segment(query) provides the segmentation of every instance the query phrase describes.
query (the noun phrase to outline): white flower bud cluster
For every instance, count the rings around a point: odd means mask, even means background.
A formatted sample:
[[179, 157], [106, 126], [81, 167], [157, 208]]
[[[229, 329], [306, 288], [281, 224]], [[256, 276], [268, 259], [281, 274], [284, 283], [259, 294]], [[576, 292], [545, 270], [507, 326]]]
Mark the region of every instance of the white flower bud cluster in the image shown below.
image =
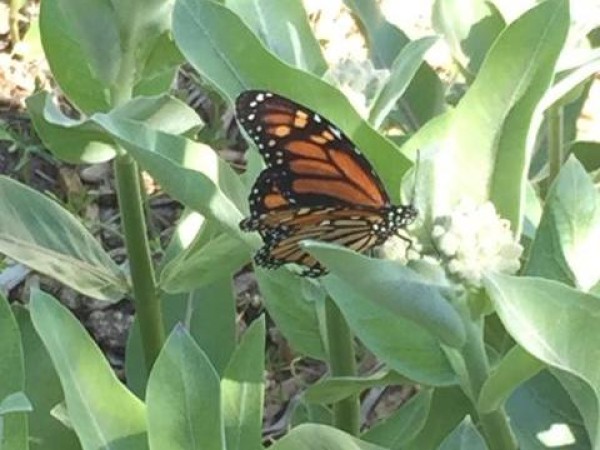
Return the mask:
[[422, 247], [415, 237], [411, 236], [409, 241], [398, 236], [392, 236], [386, 240], [386, 242], [380, 247], [381, 257], [385, 259], [398, 261], [405, 265], [408, 261], [421, 259], [421, 254]]
[[515, 241], [510, 230], [510, 222], [499, 217], [493, 204], [489, 201], [479, 206], [470, 201], [462, 201], [450, 216], [446, 216], [438, 220], [432, 231], [432, 236], [437, 248], [445, 260], [448, 272], [464, 281], [468, 285], [475, 287], [481, 287], [482, 276], [485, 272], [492, 271], [511, 274], [516, 272], [520, 266], [519, 259], [523, 251], [523, 247]]
[[338, 87], [345, 95], [360, 115], [364, 118], [368, 116], [371, 103], [375, 96], [389, 76], [389, 71], [385, 70], [375, 69], [370, 60], [359, 60], [351, 58], [347, 58], [340, 61], [327, 72], [325, 79]]

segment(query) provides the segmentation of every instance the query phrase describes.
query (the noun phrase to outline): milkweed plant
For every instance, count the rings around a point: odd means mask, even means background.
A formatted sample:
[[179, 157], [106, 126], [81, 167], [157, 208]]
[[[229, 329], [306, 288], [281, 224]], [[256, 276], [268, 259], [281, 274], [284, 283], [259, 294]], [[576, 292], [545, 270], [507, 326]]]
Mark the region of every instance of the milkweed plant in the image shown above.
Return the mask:
[[[38, 92], [26, 101], [36, 133], [56, 159], [72, 164], [112, 163], [128, 264], [118, 265], [80, 220], [48, 197], [6, 176], [0, 177], [0, 253], [106, 305], [131, 297], [137, 310], [126, 348], [126, 383], [116, 377], [106, 359], [76, 318], [51, 295], [34, 288], [24, 303], [0, 301], [0, 445], [4, 449], [263, 449], [481, 449], [600, 448], [600, 263], [600, 203], [597, 187], [600, 144], [582, 132], [580, 119], [599, 65], [595, 16], [581, 14], [566, 0], [546, 0], [508, 13], [505, 2], [435, 0], [431, 9], [432, 35], [414, 41], [386, 19], [376, 2], [361, 0], [344, 2], [366, 46], [363, 60], [346, 54], [347, 61], [328, 61], [301, 2], [177, 0], [163, 1], [43, 0], [39, 20], [41, 42], [55, 81], [78, 115], [65, 115], [49, 92]], [[232, 280], [262, 243], [257, 233], [243, 233], [237, 224], [249, 214], [248, 193], [262, 167], [258, 152], [250, 145], [245, 173], [235, 172], [216, 152], [220, 136], [171, 92], [177, 69], [185, 62], [194, 69], [204, 89], [230, 109], [239, 93], [253, 88], [275, 92], [324, 115], [349, 136], [373, 166], [395, 205], [412, 202], [420, 214], [413, 226], [375, 252], [363, 255], [333, 244], [304, 240], [302, 247], [330, 270], [319, 279], [303, 279], [293, 267], [254, 271], [264, 308], [296, 354], [326, 362], [329, 373], [300, 392], [279, 436], [263, 440], [265, 317], [258, 317], [238, 338]], [[150, 252], [139, 178], [143, 169], [186, 208], [159, 262]], [[367, 391], [388, 391], [401, 384], [413, 394], [381, 419], [365, 421], [361, 411]], [[442, 46], [453, 56], [443, 71], [435, 69], [423, 58]], [[369, 354], [378, 361], [375, 372], [358, 371], [357, 357]]]

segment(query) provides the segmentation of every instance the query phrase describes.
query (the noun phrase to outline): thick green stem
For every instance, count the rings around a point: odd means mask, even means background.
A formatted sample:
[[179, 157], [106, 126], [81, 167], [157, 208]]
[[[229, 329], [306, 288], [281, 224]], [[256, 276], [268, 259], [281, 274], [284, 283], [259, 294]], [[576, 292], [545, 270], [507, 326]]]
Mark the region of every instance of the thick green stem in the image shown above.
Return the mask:
[[146, 232], [145, 219], [139, 181], [139, 171], [136, 163], [128, 154], [121, 154], [114, 160], [114, 167], [117, 184], [117, 190], [127, 253], [129, 258], [134, 300], [136, 307], [136, 314], [139, 321], [146, 367], [149, 372], [164, 343], [165, 337], [160, 301], [157, 292], [153, 265]]
[[[469, 388], [472, 399], [476, 403], [484, 383], [489, 375], [489, 362], [485, 350], [485, 346], [483, 338], [482, 323], [471, 321], [466, 323], [467, 333], [467, 340], [462, 352], [468, 379], [467, 384]], [[517, 443], [509, 425], [507, 416], [504, 410], [501, 408], [488, 414], [479, 414], [479, 422], [490, 450], [517, 450]]]
[[[335, 377], [356, 375], [356, 366], [353, 342], [353, 336], [343, 316], [335, 303], [328, 297], [325, 302], [325, 312], [327, 331], [329, 359], [331, 376]], [[359, 400], [357, 395], [351, 395], [333, 405], [334, 423], [336, 427], [353, 435], [358, 436], [360, 429], [360, 410]]]
[[561, 106], [553, 106], [547, 111], [548, 137], [548, 148], [549, 170], [549, 175], [547, 185], [549, 187], [558, 174], [564, 161], [565, 156], [563, 143], [564, 137], [564, 132], [563, 109]]
[[10, 37], [13, 48], [20, 42], [19, 21], [19, 16], [20, 2], [17, 0], [10, 0], [9, 7], [9, 29]]

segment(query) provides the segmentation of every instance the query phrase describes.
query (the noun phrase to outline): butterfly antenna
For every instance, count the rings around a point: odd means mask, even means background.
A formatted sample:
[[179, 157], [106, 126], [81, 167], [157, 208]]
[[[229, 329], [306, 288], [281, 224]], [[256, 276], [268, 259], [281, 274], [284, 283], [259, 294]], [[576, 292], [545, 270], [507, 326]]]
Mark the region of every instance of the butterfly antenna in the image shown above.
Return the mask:
[[410, 200], [410, 204], [413, 205], [415, 204], [416, 196], [416, 190], [417, 186], [418, 174], [420, 163], [420, 150], [417, 150], [416, 160], [415, 163], [414, 178], [411, 196]]

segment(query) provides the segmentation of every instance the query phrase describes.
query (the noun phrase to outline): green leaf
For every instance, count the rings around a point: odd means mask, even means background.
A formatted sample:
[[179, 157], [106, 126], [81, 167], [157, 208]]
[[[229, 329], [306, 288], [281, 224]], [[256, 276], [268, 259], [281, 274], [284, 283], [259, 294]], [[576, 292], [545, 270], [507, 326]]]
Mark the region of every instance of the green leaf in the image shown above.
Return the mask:
[[186, 292], [199, 288], [223, 276], [227, 273], [231, 274], [239, 270], [249, 259], [248, 249], [240, 244], [238, 240], [225, 233], [216, 230], [217, 225], [210, 221], [205, 221], [200, 232], [196, 236], [190, 245], [170, 260], [160, 272], [159, 288], [171, 293]]
[[327, 64], [324, 58], [319, 44], [311, 30], [302, 2], [298, 0], [282, 2], [275, 2], [267, 0], [227, 0], [224, 4], [243, 19], [247, 25], [261, 41], [265, 47], [288, 64], [319, 76], [323, 75], [327, 69]]
[[[161, 294], [161, 304], [165, 329], [171, 330], [179, 323], [184, 323], [188, 326], [190, 334], [201, 347], [210, 360], [216, 371], [221, 374], [228, 363], [235, 348], [236, 330], [236, 321], [235, 300], [231, 277], [226, 275], [193, 291], [177, 294]], [[128, 385], [141, 399], [144, 395], [147, 381], [147, 373], [145, 369], [143, 350], [139, 328], [139, 322], [135, 320], [129, 333], [126, 351], [126, 372]]]
[[[358, 295], [383, 308], [388, 314], [393, 313], [395, 318], [405, 318], [418, 325], [445, 344], [457, 348], [464, 344], [465, 331], [459, 315], [444, 297], [446, 287], [434, 284], [416, 272], [392, 261], [372, 259], [342, 247], [311, 241], [302, 245], [320, 261], [337, 277], [355, 290]], [[355, 275], [361, 273], [361, 278]], [[330, 287], [325, 279], [325, 285]]]
[[395, 106], [397, 102], [404, 93], [421, 65], [425, 54], [438, 39], [435, 37], [426, 37], [424, 38], [410, 42], [401, 50], [390, 69], [390, 76], [386, 83], [376, 97], [369, 113], [369, 122], [376, 128], [380, 128], [385, 119]]
[[234, 352], [221, 381], [223, 413], [227, 450], [262, 450], [262, 431], [264, 391], [265, 327], [265, 320], [263, 315], [252, 323], [245, 333], [240, 344]]
[[573, 102], [573, 93], [579, 93], [582, 86], [584, 84], [600, 70], [600, 49], [592, 49], [580, 63], [558, 75], [558, 81], [549, 89], [541, 100], [539, 108], [545, 110], [553, 106], [561, 106]]
[[255, 268], [258, 285], [266, 308], [281, 332], [289, 342], [292, 348], [304, 354], [317, 359], [326, 360], [326, 353], [323, 342], [315, 303], [306, 299], [303, 292], [303, 285], [311, 282], [302, 279], [283, 269], [275, 273], [259, 268]]
[[432, 389], [425, 389], [420, 391], [412, 397], [396, 411], [381, 422], [376, 424], [370, 429], [362, 434], [361, 438], [369, 442], [374, 443], [393, 450], [400, 450], [405, 444], [413, 439], [423, 428], [428, 416], [432, 399]]
[[92, 235], [85, 229], [81, 223], [57, 204], [43, 195], [6, 177], [0, 177], [0, 252], [22, 263], [71, 287], [77, 291], [94, 298], [114, 302], [120, 300], [129, 289], [124, 275], [118, 267], [104, 251]]
[[70, 420], [84, 450], [103, 448], [135, 450], [146, 449], [146, 413], [144, 404], [121, 384], [100, 350], [74, 316], [49, 295], [37, 290], [32, 292], [30, 303], [32, 321], [49, 353], [60, 379]]
[[470, 76], [474, 76], [478, 71], [489, 49], [499, 34], [506, 25], [502, 16], [493, 4], [484, 0], [470, 0], [458, 2], [451, 0], [436, 0], [433, 7], [432, 16], [432, 21], [434, 28], [439, 34], [443, 35], [451, 50], [454, 58]]
[[[553, 403], [557, 404], [552, 408], [559, 413], [553, 413], [558, 416], [562, 411], [567, 410], [572, 434], [577, 436], [576, 441], [582, 444], [588, 444], [586, 448], [590, 448], [588, 435], [595, 429], [599, 414], [598, 405], [594, 392], [591, 387], [580, 378], [568, 372], [557, 369], [551, 369], [549, 372], [557, 379], [561, 386], [552, 385], [548, 386], [548, 392], [554, 389], [555, 393], [552, 397]], [[542, 395], [542, 398], [550, 396]], [[577, 411], [573, 411], [576, 406]], [[590, 429], [590, 433], [585, 431]]]
[[[96, 68], [89, 59], [86, 48], [80, 44], [76, 36], [78, 31], [68, 12], [63, 11], [63, 5], [60, 0], [50, 0], [40, 5], [40, 29], [43, 48], [54, 78], [69, 97], [84, 112], [103, 111], [108, 111], [110, 107], [109, 92], [100, 74], [95, 73]], [[114, 65], [119, 63], [121, 56], [115, 45], [119, 43], [115, 24], [112, 20], [112, 14], [103, 12], [104, 20], [108, 14], [107, 34], [97, 44], [107, 46], [106, 52], [115, 52], [116, 58], [107, 60], [106, 69], [99, 67], [99, 72], [106, 72], [108, 77], [113, 77], [110, 73], [116, 69]]]
[[339, 430], [330, 426], [313, 424], [304, 424], [294, 428], [285, 436], [269, 448], [276, 450], [313, 450], [317, 449], [322, 450], [385, 450], [384, 448], [373, 444], [369, 444]]
[[61, 43], [57, 40], [48, 39], [47, 31], [51, 26], [62, 28], [65, 39], [69, 38], [77, 42], [81, 49], [81, 57], [80, 64], [87, 64], [91, 75], [104, 86], [109, 86], [116, 80], [121, 62], [121, 54], [118, 24], [115, 19], [113, 7], [109, 0], [89, 0], [83, 1], [51, 0], [48, 9], [53, 9], [53, 19], [61, 22], [48, 23], [45, 16], [48, 10], [43, 10], [41, 14], [41, 26], [42, 40], [46, 54], [52, 62], [51, 67], [53, 72], [61, 73], [65, 68], [61, 67], [65, 62], [61, 57], [66, 56], [54, 52]]
[[488, 448], [483, 438], [477, 429], [473, 424], [470, 417], [467, 417], [461, 422], [443, 442], [439, 449], [440, 450], [487, 450]]
[[[376, 68], [391, 68], [396, 60], [402, 48], [410, 42], [409, 38], [400, 30], [386, 20], [379, 8], [378, 4], [370, 0], [344, 0], [345, 4], [352, 12], [365, 36], [370, 55]], [[404, 124], [409, 131], [415, 131], [433, 117], [444, 111], [444, 102], [445, 88], [434, 70], [424, 63], [418, 70], [399, 103], [399, 108]]]
[[63, 161], [71, 163], [97, 163], [107, 161], [113, 158], [116, 152], [111, 138], [104, 133], [98, 126], [87, 120], [76, 120], [64, 116], [46, 92], [41, 92], [29, 97], [26, 101], [28, 111], [37, 133], [44, 144], [56, 157]]
[[358, 394], [365, 390], [373, 387], [405, 384], [411, 382], [407, 378], [393, 371], [385, 369], [368, 376], [358, 377], [327, 377], [312, 385], [304, 392], [304, 398], [306, 402], [313, 403], [334, 403], [354, 394]]
[[19, 391], [8, 395], [4, 399], [0, 401], [0, 415], [18, 412], [31, 412], [33, 408], [31, 403], [27, 397], [24, 392]]
[[[219, 223], [222, 228], [231, 235], [252, 246], [256, 245], [256, 237], [240, 231], [238, 224], [243, 217], [231, 199], [239, 195], [243, 189], [241, 182], [233, 170], [226, 165], [210, 147], [181, 137], [154, 130], [140, 123], [125, 119], [119, 119], [112, 116], [97, 114], [95, 120], [120, 141], [131, 155], [154, 177], [169, 194], [190, 208]], [[225, 188], [232, 185], [235, 191], [223, 192], [219, 187]]]
[[525, 271], [528, 275], [537, 276], [564, 282], [588, 290], [600, 280], [600, 268], [590, 253], [590, 248], [600, 248], [600, 197], [591, 179], [583, 167], [574, 157], [570, 157], [563, 167], [547, 195], [545, 208], [530, 253]]
[[167, 340], [163, 349], [156, 360], [149, 378], [146, 396], [148, 412], [148, 440], [151, 449], [185, 450], [190, 449], [224, 449], [223, 424], [221, 414], [219, 378], [208, 358], [182, 326], [177, 326]]
[[569, 153], [574, 155], [583, 166], [587, 172], [593, 172], [600, 169], [600, 143], [592, 141], [576, 141], [571, 144], [569, 148]]
[[[432, 385], [448, 385], [456, 382], [455, 374], [450, 365], [436, 338], [414, 322], [382, 305], [381, 299], [388, 297], [390, 303], [400, 299], [397, 290], [391, 298], [388, 292], [373, 290], [369, 293], [365, 293], [362, 286], [342, 281], [333, 275], [323, 281], [329, 293], [340, 309], [353, 332], [366, 346], [372, 352], [392, 369], [413, 380]], [[415, 304], [424, 299], [424, 297], [414, 296]], [[353, 272], [365, 274], [364, 280], [370, 276], [362, 272]]]
[[169, 56], [168, 46], [164, 41], [169, 39], [170, 17], [170, 4], [163, 0], [145, 1], [135, 0], [115, 4], [107, 0], [51, 0], [42, 5], [40, 25], [44, 49], [53, 73], [63, 91], [76, 105], [88, 114], [99, 111], [107, 111], [116, 99], [111, 97], [111, 89], [132, 90], [138, 86], [137, 93], [154, 94], [166, 91], [178, 60]]
[[[485, 279], [485, 286], [505, 327], [514, 339], [528, 352], [545, 363], [576, 375], [588, 383], [594, 391], [596, 404], [600, 405], [600, 350], [596, 344], [600, 338], [600, 329], [596, 326], [600, 318], [600, 300], [596, 297], [582, 293], [557, 282], [530, 277], [514, 277], [502, 275], [493, 275]], [[593, 442], [598, 442], [600, 437], [600, 428], [598, 418], [591, 434]]]
[[253, 34], [233, 12], [213, 1], [177, 0], [173, 15], [173, 31], [177, 44], [185, 56], [199, 73], [217, 87], [232, 101], [243, 90], [254, 88], [268, 89], [290, 98], [316, 111], [333, 122], [345, 132], [365, 154], [383, 180], [394, 200], [398, 200], [401, 176], [411, 165], [392, 143], [377, 133], [354, 111], [349, 102], [341, 93], [329, 84], [302, 71], [291, 68], [267, 51]]
[[[550, 448], [556, 448], [574, 450], [588, 450], [595, 447], [591, 445], [580, 415], [560, 383], [547, 371], [543, 371], [522, 385], [515, 391], [506, 404], [506, 409], [509, 414], [511, 426], [518, 440], [520, 448], [530, 450], [546, 450]], [[594, 399], [593, 393], [590, 398]]]
[[143, 97], [137, 97], [118, 107], [113, 109], [110, 114], [111, 116], [122, 119], [129, 119], [141, 122], [153, 129], [167, 133], [174, 134], [186, 134], [197, 130], [203, 123], [196, 111], [182, 101], [170, 95], [159, 95]]
[[18, 404], [18, 398], [23, 395], [23, 391], [25, 387], [25, 374], [23, 349], [17, 323], [6, 298], [0, 294], [0, 406], [0, 447], [8, 449], [26, 449], [28, 444], [27, 416], [22, 408], [14, 409]]
[[333, 415], [331, 409], [324, 405], [311, 403], [307, 403], [301, 396], [292, 408], [290, 423], [290, 426], [295, 427], [301, 424], [307, 424], [305, 423], [328, 425], [333, 426]]
[[418, 434], [405, 445], [401, 447], [404, 450], [436, 450], [444, 439], [463, 419], [467, 414], [473, 414], [471, 403], [458, 386], [448, 388], [437, 388], [433, 390], [433, 397], [430, 404], [427, 419]]
[[434, 157], [429, 156], [436, 182], [431, 193], [431, 203], [422, 214], [426, 219], [448, 213], [458, 201], [466, 197], [477, 203], [492, 200], [501, 216], [509, 220], [516, 235], [520, 234], [521, 218], [524, 205], [527, 165], [527, 157], [534, 143], [534, 138], [542, 115], [536, 108], [552, 79], [557, 58], [564, 43], [569, 23], [568, 4], [567, 0], [549, 0], [537, 5], [515, 21], [502, 32], [488, 53], [473, 84], [456, 108], [424, 126], [403, 148], [406, 154], [414, 154], [419, 149], [441, 149]]
[[[28, 110], [38, 134], [46, 146], [58, 158], [64, 161], [74, 163], [95, 163], [102, 162], [112, 159], [116, 153], [113, 140], [94, 120], [94, 116], [88, 119], [76, 120], [65, 116], [57, 107], [48, 93], [41, 92], [28, 98], [26, 102]], [[179, 100], [167, 95], [150, 97], [138, 97], [113, 110], [110, 115], [120, 119], [129, 119], [142, 122], [155, 129], [172, 134], [183, 134], [196, 129], [202, 124], [195, 111]]]
[[499, 409], [517, 387], [541, 371], [544, 367], [543, 363], [536, 359], [528, 353], [519, 345], [515, 345], [502, 359], [499, 363], [492, 371], [482, 387], [478, 401], [478, 410], [484, 413], [489, 413]]
[[81, 446], [73, 430], [66, 427], [51, 415], [51, 410], [58, 404], [63, 401], [64, 397], [58, 376], [53, 366], [49, 355], [32, 324], [29, 311], [23, 307], [14, 306], [13, 311], [19, 325], [25, 360], [25, 391], [34, 408], [28, 416], [29, 421], [28, 434], [31, 442], [36, 442], [45, 450], [80, 450]]

